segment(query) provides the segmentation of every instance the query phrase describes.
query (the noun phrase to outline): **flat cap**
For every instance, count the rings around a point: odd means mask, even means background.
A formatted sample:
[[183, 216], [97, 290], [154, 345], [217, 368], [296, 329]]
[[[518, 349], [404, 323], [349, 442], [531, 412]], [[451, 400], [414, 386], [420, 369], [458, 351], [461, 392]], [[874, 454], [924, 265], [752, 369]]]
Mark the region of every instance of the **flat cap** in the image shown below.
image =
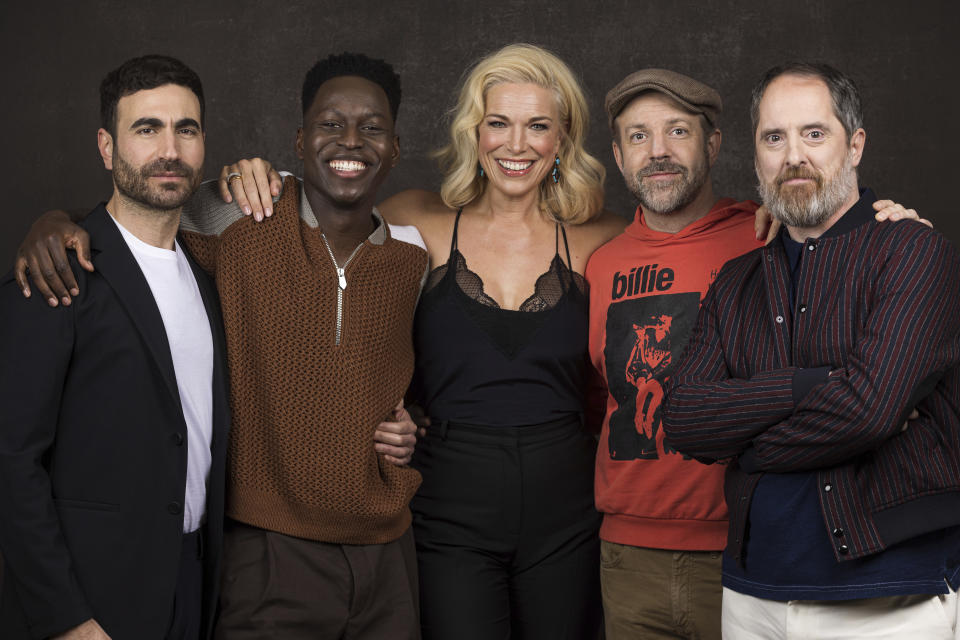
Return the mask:
[[722, 101], [719, 94], [712, 88], [703, 83], [682, 74], [663, 69], [649, 68], [631, 73], [606, 94], [605, 103], [609, 124], [612, 130], [615, 118], [631, 100], [643, 91], [658, 91], [677, 101], [690, 112], [704, 115], [711, 126], [717, 127], [722, 109]]

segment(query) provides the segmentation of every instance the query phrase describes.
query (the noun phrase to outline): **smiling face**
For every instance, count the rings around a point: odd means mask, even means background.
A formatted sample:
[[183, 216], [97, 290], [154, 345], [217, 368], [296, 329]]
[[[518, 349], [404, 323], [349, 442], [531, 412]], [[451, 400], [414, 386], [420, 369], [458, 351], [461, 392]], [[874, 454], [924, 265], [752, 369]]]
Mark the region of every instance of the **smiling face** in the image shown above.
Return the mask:
[[617, 138], [613, 144], [615, 158], [628, 187], [646, 211], [666, 215], [678, 212], [695, 200], [709, 179], [709, 170], [715, 160], [720, 140], [718, 130], [706, 137], [698, 115], [687, 111], [669, 97], [657, 92], [647, 92], [632, 100], [615, 119]]
[[298, 132], [296, 147], [298, 156], [303, 160], [305, 188], [328, 200], [336, 207], [351, 207], [369, 201], [372, 206], [378, 188], [397, 161], [399, 154], [399, 141], [394, 132], [394, 124], [386, 94], [380, 86], [364, 78], [353, 76], [341, 76], [325, 81], [317, 91], [312, 104], [304, 115], [303, 126]]
[[511, 197], [520, 197], [535, 191], [552, 170], [560, 145], [563, 128], [555, 92], [532, 84], [501, 83], [493, 86], [486, 92], [484, 117], [477, 129], [479, 162], [489, 180], [489, 187]]
[[835, 113], [828, 86], [818, 77], [787, 74], [776, 78], [768, 85], [759, 104], [755, 140], [755, 162], [761, 196], [772, 215], [788, 226], [809, 229], [821, 226], [844, 211], [856, 201], [858, 192], [855, 167], [860, 163], [865, 137], [864, 129], [858, 129], [849, 136]]
[[204, 153], [204, 138], [201, 126], [200, 104], [196, 95], [189, 89], [179, 85], [170, 84], [147, 90], [140, 90], [117, 101], [115, 137], [104, 129], [98, 131], [99, 145], [106, 169], [112, 170], [115, 187], [124, 198], [149, 208], [166, 211], [180, 208], [195, 190], [201, 181]]

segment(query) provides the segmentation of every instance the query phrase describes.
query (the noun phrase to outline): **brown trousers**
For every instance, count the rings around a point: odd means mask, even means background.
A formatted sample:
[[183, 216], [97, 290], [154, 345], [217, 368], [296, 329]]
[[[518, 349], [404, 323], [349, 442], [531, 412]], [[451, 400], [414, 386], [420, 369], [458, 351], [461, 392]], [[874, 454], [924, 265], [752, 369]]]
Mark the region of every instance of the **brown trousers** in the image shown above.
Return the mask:
[[601, 541], [601, 584], [607, 640], [658, 639], [721, 640], [722, 561], [721, 552], [677, 551], [642, 548]]
[[379, 545], [340, 545], [301, 539], [227, 520], [225, 532], [220, 612], [214, 635], [216, 640], [311, 639], [416, 640], [420, 639], [415, 549], [412, 532], [408, 530], [396, 541]]

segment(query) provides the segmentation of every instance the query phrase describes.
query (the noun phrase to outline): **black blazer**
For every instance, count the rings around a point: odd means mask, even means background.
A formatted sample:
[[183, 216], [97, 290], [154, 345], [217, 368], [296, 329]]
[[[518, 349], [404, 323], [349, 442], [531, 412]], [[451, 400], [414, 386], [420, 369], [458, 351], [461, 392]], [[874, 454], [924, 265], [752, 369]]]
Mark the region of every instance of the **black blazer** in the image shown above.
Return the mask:
[[[180, 404], [170, 352], [160, 314], [141, 269], [102, 204], [82, 224], [90, 234], [94, 274], [73, 265], [81, 292], [70, 306], [50, 309], [40, 295], [24, 301], [10, 274], [0, 281], [0, 548], [6, 561], [0, 603], [0, 638], [40, 638], [64, 631], [93, 616], [114, 640], [163, 638], [170, 620], [179, 562], [187, 457], [186, 426]], [[226, 444], [229, 421], [224, 336], [216, 292], [212, 280], [190, 259], [210, 322], [214, 348], [212, 465], [208, 483], [205, 532], [204, 637], [210, 633], [217, 594], [224, 501]]]

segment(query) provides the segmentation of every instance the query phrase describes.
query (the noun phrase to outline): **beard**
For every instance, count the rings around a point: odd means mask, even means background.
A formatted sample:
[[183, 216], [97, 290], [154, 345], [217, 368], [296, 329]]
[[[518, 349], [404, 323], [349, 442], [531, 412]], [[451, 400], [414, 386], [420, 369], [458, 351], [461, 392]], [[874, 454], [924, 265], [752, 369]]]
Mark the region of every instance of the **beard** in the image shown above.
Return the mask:
[[[848, 156], [842, 165], [832, 176], [826, 177], [812, 169], [803, 167], [790, 167], [781, 172], [775, 179], [769, 182], [759, 181], [758, 190], [761, 199], [773, 217], [785, 225], [792, 227], [811, 228], [819, 226], [839, 210], [856, 186], [856, 172]], [[794, 186], [783, 186], [786, 181], [798, 178], [810, 179], [814, 183]]]
[[[708, 177], [708, 162], [706, 149], [695, 166], [689, 167], [667, 160], [655, 160], [627, 180], [627, 187], [640, 203], [644, 210], [663, 215], [679, 211], [691, 203], [698, 195]], [[644, 183], [643, 178], [662, 172], [674, 172], [680, 175], [672, 183], [663, 185]]]
[[[163, 211], [170, 211], [180, 208], [196, 190], [201, 180], [201, 169], [191, 167], [177, 159], [169, 160], [159, 159], [141, 167], [136, 167], [128, 163], [115, 151], [113, 159], [113, 180], [120, 194], [131, 200], [147, 207]], [[151, 176], [170, 173], [187, 178], [187, 182], [167, 183], [151, 186], [149, 180]]]

